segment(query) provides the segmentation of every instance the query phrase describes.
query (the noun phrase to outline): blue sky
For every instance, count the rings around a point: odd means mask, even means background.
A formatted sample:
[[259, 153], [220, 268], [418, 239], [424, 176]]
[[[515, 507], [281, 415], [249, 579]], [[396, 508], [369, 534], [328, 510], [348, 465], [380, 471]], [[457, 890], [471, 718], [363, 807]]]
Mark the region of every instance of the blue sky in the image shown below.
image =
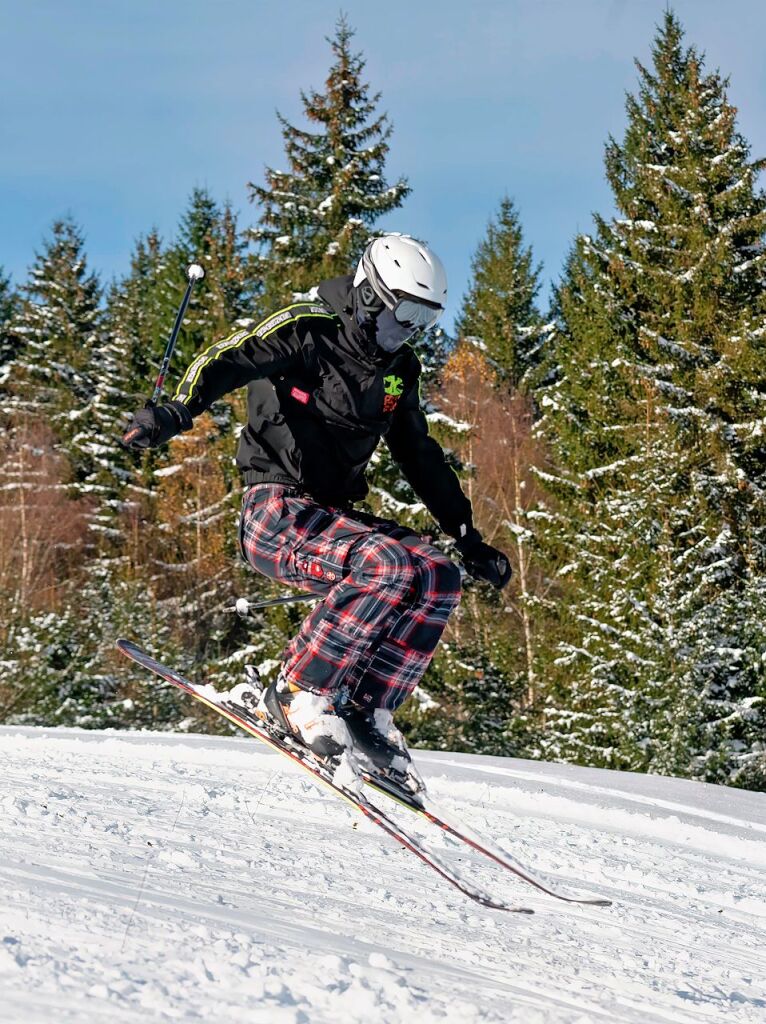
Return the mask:
[[[53, 218], [70, 213], [85, 230], [89, 261], [107, 280], [126, 271], [135, 238], [155, 225], [166, 238], [172, 235], [192, 187], [204, 184], [219, 199], [230, 198], [246, 225], [256, 216], [246, 197], [246, 181], [261, 180], [264, 165], [283, 166], [275, 109], [300, 122], [300, 88], [321, 87], [330, 58], [326, 42], [341, 5], [323, 0], [131, 0], [24, 0], [0, 0], [0, 87], [3, 97], [0, 156], [0, 263], [20, 283]], [[602, 148], [609, 133], [619, 136], [624, 126], [624, 94], [635, 87], [634, 56], [645, 62], [665, 4], [651, 0], [391, 0], [381, 3], [345, 0], [342, 6], [357, 31], [356, 42], [367, 58], [367, 76], [395, 125], [388, 177], [406, 173], [414, 190], [408, 202], [383, 225], [425, 237], [443, 257], [450, 277], [452, 315], [467, 285], [471, 255], [503, 193], [513, 197], [547, 282], [556, 279], [574, 233], [590, 228], [592, 211], [610, 212], [610, 196], [603, 177]], [[708, 65], [731, 75], [730, 94], [755, 155], [766, 155], [766, 3], [756, 0], [678, 0], [674, 5], [691, 41], [706, 53]]]

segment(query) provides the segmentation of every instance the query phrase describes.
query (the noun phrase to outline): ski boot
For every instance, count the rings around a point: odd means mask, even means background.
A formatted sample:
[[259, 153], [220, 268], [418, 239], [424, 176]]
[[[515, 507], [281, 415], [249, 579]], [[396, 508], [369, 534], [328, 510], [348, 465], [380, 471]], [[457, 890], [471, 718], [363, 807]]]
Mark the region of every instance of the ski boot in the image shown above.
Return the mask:
[[345, 723], [351, 735], [355, 751], [369, 762], [374, 772], [390, 777], [401, 783], [407, 778], [412, 767], [411, 758], [403, 737], [394, 724], [392, 713], [385, 709], [365, 709], [350, 701], [340, 708], [339, 714]]
[[271, 725], [275, 726], [285, 735], [292, 736], [322, 761], [337, 761], [345, 751], [352, 747], [352, 738], [347, 726], [337, 713], [333, 695], [322, 695], [303, 690], [287, 681], [281, 675], [264, 690], [258, 709], [267, 716]]

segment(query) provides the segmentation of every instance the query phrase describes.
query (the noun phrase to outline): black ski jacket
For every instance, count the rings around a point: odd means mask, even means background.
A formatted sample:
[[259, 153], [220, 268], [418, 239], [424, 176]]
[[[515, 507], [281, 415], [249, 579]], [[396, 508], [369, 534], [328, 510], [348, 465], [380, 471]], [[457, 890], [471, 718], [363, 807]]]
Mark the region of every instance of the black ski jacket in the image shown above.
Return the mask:
[[175, 398], [184, 403], [194, 417], [223, 395], [247, 384], [249, 422], [241, 433], [237, 461], [246, 483], [273, 482], [294, 486], [324, 504], [343, 506], [364, 498], [368, 491], [365, 470], [381, 438], [385, 438], [392, 455], [420, 499], [445, 531], [458, 539], [473, 535], [471, 507], [439, 444], [429, 436], [427, 422], [419, 406], [420, 361], [408, 344], [392, 355], [381, 350], [353, 320], [350, 301], [351, 276], [325, 281], [318, 287], [319, 300], [298, 302], [275, 312], [252, 329], [240, 329], [200, 354], [185, 372]]

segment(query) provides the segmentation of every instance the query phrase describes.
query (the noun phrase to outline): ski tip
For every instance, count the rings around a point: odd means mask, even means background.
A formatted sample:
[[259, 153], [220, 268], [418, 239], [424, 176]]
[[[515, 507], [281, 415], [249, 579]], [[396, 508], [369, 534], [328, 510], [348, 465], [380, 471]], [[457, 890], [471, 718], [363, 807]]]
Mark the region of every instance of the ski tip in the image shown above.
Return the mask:
[[115, 647], [123, 654], [135, 661], [144, 662], [147, 656], [146, 652], [134, 642], [125, 638], [118, 638], [115, 642]]

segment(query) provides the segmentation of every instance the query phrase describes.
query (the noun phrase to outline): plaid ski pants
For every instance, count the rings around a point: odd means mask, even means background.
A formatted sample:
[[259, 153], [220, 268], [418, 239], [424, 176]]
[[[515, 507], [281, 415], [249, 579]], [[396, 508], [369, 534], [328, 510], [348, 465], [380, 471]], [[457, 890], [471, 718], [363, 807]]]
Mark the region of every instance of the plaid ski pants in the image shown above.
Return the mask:
[[411, 694], [429, 663], [449, 617], [460, 600], [460, 572], [453, 562], [410, 530], [391, 521], [356, 512], [324, 506], [281, 485], [261, 484], [250, 487], [244, 497], [240, 534], [243, 555], [256, 570], [273, 579], [322, 596], [283, 653], [283, 672], [289, 681], [315, 693], [333, 693], [344, 685], [354, 700], [368, 707], [394, 710]]

